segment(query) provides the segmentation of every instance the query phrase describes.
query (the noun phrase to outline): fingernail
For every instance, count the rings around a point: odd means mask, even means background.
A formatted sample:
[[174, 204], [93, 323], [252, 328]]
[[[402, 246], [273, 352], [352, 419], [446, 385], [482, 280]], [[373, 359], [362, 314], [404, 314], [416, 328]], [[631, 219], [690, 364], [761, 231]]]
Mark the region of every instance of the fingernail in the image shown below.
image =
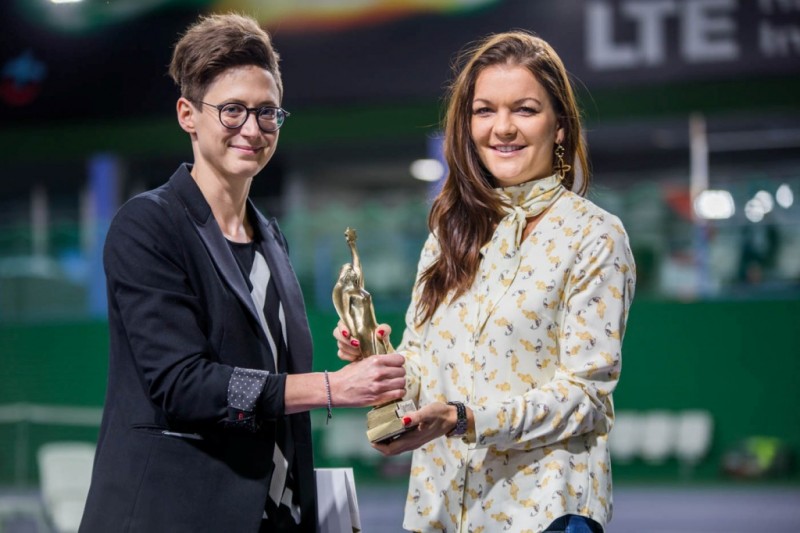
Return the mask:
[[385, 332], [384, 329], [378, 329], [377, 331], [377, 335], [381, 337], [383, 337]]
[[341, 331], [342, 335], [346, 338], [349, 337], [349, 332], [346, 330], [342, 329]]
[[356, 339], [352, 339], [350, 342], [351, 345], [355, 347], [358, 347], [360, 344], [358, 340]]
[[411, 418], [407, 416], [404, 416], [402, 420], [404, 426], [408, 426], [411, 422]]

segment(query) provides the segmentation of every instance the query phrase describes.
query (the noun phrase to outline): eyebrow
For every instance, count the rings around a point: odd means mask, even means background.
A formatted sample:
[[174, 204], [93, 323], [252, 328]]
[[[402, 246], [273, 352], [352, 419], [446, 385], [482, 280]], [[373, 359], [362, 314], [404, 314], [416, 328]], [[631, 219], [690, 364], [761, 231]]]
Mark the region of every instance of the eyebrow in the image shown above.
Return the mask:
[[[255, 108], [270, 107], [279, 107], [281, 106], [277, 103], [271, 100], [266, 100], [254, 106]], [[229, 98], [222, 101], [226, 104], [233, 103], [243, 105], [248, 107], [245, 101], [237, 98]]]
[[[541, 105], [541, 102], [537, 99], [533, 97], [526, 97], [517, 100], [513, 102], [514, 105], [518, 105], [523, 103], [527, 101], [531, 101], [537, 104]], [[488, 104], [493, 103], [489, 100], [484, 98], [477, 98], [473, 100], [473, 103], [478, 103], [480, 102]]]

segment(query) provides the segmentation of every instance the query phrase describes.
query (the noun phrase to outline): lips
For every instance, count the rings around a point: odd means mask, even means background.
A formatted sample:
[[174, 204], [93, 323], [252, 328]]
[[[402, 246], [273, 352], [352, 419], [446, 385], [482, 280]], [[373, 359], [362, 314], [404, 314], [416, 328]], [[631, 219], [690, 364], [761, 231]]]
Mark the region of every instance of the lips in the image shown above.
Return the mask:
[[242, 152], [247, 153], [253, 154], [257, 153], [263, 149], [262, 147], [255, 147], [236, 145], [232, 145], [232, 148]]
[[497, 145], [492, 147], [496, 151], [503, 153], [512, 153], [523, 149], [525, 146], [517, 145]]

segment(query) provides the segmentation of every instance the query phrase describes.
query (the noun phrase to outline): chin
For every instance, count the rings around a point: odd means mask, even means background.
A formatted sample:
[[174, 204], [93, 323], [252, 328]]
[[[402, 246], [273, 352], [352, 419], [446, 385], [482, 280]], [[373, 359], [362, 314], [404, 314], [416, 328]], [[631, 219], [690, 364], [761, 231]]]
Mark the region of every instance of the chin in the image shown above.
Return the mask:
[[521, 184], [531, 180], [533, 178], [529, 176], [523, 176], [517, 175], [513, 176], [495, 175], [494, 177], [497, 184], [502, 187], [506, 187]]
[[255, 159], [250, 160], [240, 160], [230, 165], [230, 170], [233, 174], [240, 175], [249, 174], [251, 177], [261, 171], [267, 164], [269, 160]]
[[258, 168], [254, 167], [248, 167], [238, 166], [233, 168], [229, 167], [227, 171], [229, 176], [235, 179], [250, 179], [257, 175], [263, 167], [259, 166]]

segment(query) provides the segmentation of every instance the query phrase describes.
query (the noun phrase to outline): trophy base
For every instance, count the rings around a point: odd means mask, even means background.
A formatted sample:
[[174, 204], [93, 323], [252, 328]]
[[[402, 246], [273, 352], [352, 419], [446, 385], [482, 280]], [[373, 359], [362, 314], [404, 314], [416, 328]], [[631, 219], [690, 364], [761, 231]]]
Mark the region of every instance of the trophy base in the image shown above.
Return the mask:
[[372, 443], [382, 443], [390, 441], [411, 429], [404, 426], [402, 420], [405, 414], [416, 410], [415, 403], [411, 400], [405, 400], [394, 402], [373, 408], [367, 414], [367, 438]]

